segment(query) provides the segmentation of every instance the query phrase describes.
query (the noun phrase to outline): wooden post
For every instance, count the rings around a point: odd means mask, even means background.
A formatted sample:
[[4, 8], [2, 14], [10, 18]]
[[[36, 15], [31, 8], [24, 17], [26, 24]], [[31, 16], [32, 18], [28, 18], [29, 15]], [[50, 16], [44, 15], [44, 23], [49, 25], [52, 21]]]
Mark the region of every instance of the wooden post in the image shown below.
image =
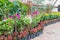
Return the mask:
[[32, 14], [31, 13], [31, 9], [32, 3], [31, 1], [27, 1], [27, 4], [29, 8], [27, 14], [28, 15]]

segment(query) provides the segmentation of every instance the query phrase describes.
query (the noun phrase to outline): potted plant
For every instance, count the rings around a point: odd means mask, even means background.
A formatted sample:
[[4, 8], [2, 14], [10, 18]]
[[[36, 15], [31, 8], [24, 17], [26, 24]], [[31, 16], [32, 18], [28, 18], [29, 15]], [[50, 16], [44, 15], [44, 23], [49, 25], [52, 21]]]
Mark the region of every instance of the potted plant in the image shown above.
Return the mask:
[[37, 29], [36, 36], [39, 36], [43, 30], [42, 31], [43, 27], [39, 25], [35, 28]]
[[[20, 19], [16, 20], [17, 25], [18, 29], [19, 34], [20, 33], [18, 37], [19, 37], [18, 40], [19, 38], [23, 40], [24, 38], [26, 40], [28, 33], [27, 35], [28, 31], [28, 26], [30, 23], [30, 19], [28, 17], [21, 15], [20, 14]], [[25, 29], [25, 30], [24, 31], [24, 29]]]
[[[5, 35], [9, 34], [10, 33], [12, 34], [13, 33], [13, 25], [14, 25], [14, 20], [13, 20], [9, 18], [6, 21], [3, 20], [3, 21], [0, 21], [0, 25], [1, 25], [0, 27], [0, 30], [5, 33], [3, 33]], [[2, 25], [3, 24], [3, 25]], [[2, 26], [2, 27], [1, 27]]]
[[30, 31], [30, 37], [33, 38], [34, 38], [36, 34], [34, 34], [38, 31], [37, 30], [36, 28], [32, 28]]

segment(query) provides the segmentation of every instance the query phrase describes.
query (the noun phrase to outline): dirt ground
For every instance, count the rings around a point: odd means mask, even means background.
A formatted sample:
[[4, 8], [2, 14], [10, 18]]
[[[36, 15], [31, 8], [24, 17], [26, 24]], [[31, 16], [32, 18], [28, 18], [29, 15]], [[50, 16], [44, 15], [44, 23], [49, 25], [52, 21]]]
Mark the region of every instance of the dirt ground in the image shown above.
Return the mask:
[[33, 38], [35, 39], [30, 39], [33, 40], [60, 40], [60, 22], [59, 22], [52, 24], [45, 27], [42, 35], [38, 35], [40, 36]]

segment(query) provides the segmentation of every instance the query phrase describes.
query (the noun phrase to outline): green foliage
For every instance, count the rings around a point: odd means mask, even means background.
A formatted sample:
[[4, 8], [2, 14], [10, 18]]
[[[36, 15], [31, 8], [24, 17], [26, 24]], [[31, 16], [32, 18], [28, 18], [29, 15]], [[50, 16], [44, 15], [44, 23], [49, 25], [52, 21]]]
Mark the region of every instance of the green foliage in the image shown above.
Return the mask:
[[10, 8], [10, 12], [15, 14], [16, 13], [20, 13], [24, 15], [26, 15], [26, 13], [28, 10], [28, 6], [27, 5], [22, 3], [18, 1], [14, 1], [14, 3], [13, 1]]
[[58, 12], [54, 13], [49, 13], [51, 14], [45, 13], [45, 14], [41, 16], [41, 19], [42, 21], [49, 20], [60, 18], [60, 13]]
[[7, 0], [0, 0], [0, 15], [6, 15], [7, 16], [12, 15], [16, 13], [20, 13], [21, 14], [26, 15], [26, 13], [28, 10], [28, 6], [27, 5], [22, 3], [18, 1], [10, 2]]
[[22, 15], [21, 14], [20, 19], [17, 20], [16, 18], [16, 24], [18, 27], [18, 31], [23, 30], [24, 30], [24, 28], [28, 27], [28, 26], [30, 23], [30, 19], [27, 17]]
[[30, 26], [34, 27], [40, 22], [41, 18], [41, 15], [43, 14], [37, 14], [39, 15], [35, 15], [32, 19], [32, 25]]
[[14, 20], [9, 18], [10, 19], [8, 19], [4, 21], [0, 21], [0, 31], [5, 32], [5, 31], [9, 31], [11, 34], [13, 31]]

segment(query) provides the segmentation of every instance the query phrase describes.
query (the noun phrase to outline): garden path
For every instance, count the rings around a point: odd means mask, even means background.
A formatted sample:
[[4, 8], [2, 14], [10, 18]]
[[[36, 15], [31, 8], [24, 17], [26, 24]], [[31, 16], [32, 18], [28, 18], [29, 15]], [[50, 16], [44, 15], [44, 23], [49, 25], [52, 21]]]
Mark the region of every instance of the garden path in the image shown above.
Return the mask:
[[60, 22], [58, 22], [53, 24], [52, 24], [45, 27], [43, 33], [44, 34], [38, 35], [40, 36], [33, 38], [35, 39], [30, 39], [33, 40], [60, 40]]

